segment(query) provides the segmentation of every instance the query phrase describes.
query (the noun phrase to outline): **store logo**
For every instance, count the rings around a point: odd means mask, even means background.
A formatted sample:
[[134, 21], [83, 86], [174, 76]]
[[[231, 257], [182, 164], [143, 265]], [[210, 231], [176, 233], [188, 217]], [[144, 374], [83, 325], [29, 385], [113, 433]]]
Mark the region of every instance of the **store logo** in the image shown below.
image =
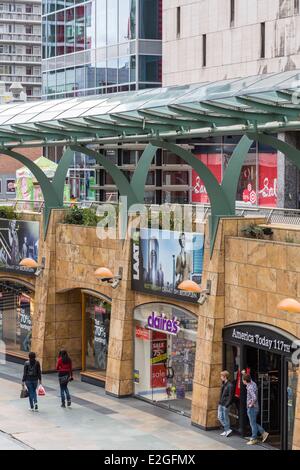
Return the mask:
[[170, 335], [176, 336], [180, 331], [180, 324], [177, 318], [178, 317], [175, 317], [171, 320], [167, 318], [166, 317], [164, 313], [158, 315], [156, 312], [152, 312], [152, 313], [148, 318], [148, 328], [152, 330], [163, 332]]
[[139, 244], [134, 243], [133, 246], [133, 279], [138, 281], [140, 279], [139, 272], [139, 265], [140, 249]]

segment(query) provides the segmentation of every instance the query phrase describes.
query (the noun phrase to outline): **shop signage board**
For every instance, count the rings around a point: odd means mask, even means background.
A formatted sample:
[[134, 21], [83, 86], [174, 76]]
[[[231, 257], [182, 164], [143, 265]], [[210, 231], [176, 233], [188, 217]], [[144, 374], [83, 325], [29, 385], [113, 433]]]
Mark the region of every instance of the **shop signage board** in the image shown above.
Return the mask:
[[30, 258], [38, 262], [39, 234], [39, 222], [25, 221], [16, 220], [0, 219], [0, 271], [13, 272], [21, 274], [30, 275], [34, 274], [35, 269], [20, 266], [20, 261], [25, 258]]
[[152, 312], [152, 313], [148, 318], [148, 328], [154, 331], [163, 332], [169, 335], [177, 336], [180, 331], [180, 323], [176, 317], [175, 318], [174, 316], [172, 320], [167, 318], [166, 317], [163, 313], [159, 314], [155, 313], [157, 312]]
[[180, 283], [186, 280], [191, 280], [200, 285], [202, 280], [204, 245], [204, 234], [174, 232], [165, 230], [151, 229], [142, 229], [133, 233], [132, 250], [132, 289], [136, 291], [152, 294], [195, 303], [198, 301], [198, 294], [179, 290], [178, 287]]
[[29, 352], [31, 348], [32, 326], [31, 314], [30, 309], [30, 300], [27, 298], [22, 296], [20, 299], [20, 341], [21, 351]]
[[249, 324], [245, 325], [236, 325], [225, 329], [223, 333], [224, 342], [238, 343], [280, 354], [288, 356], [292, 355], [294, 351], [293, 340], [276, 332], [271, 329], [265, 328], [261, 325]]

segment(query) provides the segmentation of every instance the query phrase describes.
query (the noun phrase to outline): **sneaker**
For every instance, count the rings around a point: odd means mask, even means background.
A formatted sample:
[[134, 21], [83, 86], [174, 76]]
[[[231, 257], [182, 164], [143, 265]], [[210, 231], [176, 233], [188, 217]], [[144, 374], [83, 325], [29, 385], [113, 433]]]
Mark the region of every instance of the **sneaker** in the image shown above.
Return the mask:
[[34, 411], [38, 412], [38, 404], [35, 404], [34, 409]]
[[32, 412], [34, 411], [34, 408], [29, 407], [31, 408], [27, 409]]
[[224, 431], [224, 432], [220, 434], [220, 435], [225, 437], [226, 435], [226, 431]]
[[71, 407], [71, 400], [67, 402], [67, 406], [70, 407]]
[[266, 442], [269, 436], [269, 433], [268, 432], [264, 432], [262, 436], [261, 436], [263, 444], [265, 442]]
[[258, 444], [258, 440], [256, 439], [251, 439], [248, 443], [247, 441], [247, 445], [257, 445]]
[[232, 433], [233, 432], [230, 428], [230, 430], [228, 430], [225, 434], [226, 437], [229, 437]]
[[66, 407], [65, 403], [62, 403], [61, 406], [62, 408], [66, 408]]

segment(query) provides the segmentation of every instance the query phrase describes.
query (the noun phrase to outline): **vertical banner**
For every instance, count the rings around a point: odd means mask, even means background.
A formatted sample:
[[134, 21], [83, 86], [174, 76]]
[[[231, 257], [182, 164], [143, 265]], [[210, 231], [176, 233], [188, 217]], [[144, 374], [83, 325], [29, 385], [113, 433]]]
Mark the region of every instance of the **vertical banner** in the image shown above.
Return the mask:
[[[207, 166], [207, 167], [213, 174], [216, 178], [219, 183], [221, 183], [222, 175], [222, 158], [221, 154], [195, 154], [195, 157]], [[193, 170], [192, 173], [192, 188], [193, 186], [192, 201], [194, 203], [203, 203], [205, 204], [210, 202], [208, 197], [207, 190], [202, 180], [198, 174]]]
[[94, 336], [94, 342], [95, 364], [95, 368], [101, 370], [106, 370], [107, 366], [108, 340], [108, 334], [109, 328], [108, 323], [109, 321], [107, 311], [104, 307], [99, 306], [95, 306]]
[[159, 332], [153, 331], [152, 334], [151, 362], [151, 388], [163, 388], [167, 386], [167, 369], [166, 365], [167, 361], [167, 335]]
[[277, 183], [278, 179], [277, 158], [277, 153], [260, 153], [259, 156], [259, 205], [262, 206], [273, 207], [277, 207]]
[[30, 307], [30, 301], [26, 296], [21, 296], [20, 299], [20, 347], [21, 351], [26, 352], [30, 352], [31, 346], [32, 329], [32, 325]]

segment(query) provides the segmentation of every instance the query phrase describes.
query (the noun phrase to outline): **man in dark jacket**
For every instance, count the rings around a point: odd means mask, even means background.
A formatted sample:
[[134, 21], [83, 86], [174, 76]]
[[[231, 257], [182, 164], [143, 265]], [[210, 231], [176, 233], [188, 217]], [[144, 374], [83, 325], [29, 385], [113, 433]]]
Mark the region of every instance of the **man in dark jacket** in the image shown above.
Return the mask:
[[33, 352], [29, 352], [29, 360], [25, 362], [22, 383], [24, 387], [25, 383], [28, 391], [29, 396], [30, 410], [33, 411], [38, 411], [37, 395], [36, 391], [39, 383], [41, 384], [42, 377], [41, 376], [41, 367], [39, 361], [36, 360], [36, 354]]
[[229, 379], [230, 375], [228, 371], [221, 371], [221, 378], [222, 384], [219, 404], [218, 411], [218, 419], [224, 428], [224, 432], [220, 435], [228, 437], [232, 434], [232, 430], [230, 428], [229, 410], [233, 400], [233, 386]]

